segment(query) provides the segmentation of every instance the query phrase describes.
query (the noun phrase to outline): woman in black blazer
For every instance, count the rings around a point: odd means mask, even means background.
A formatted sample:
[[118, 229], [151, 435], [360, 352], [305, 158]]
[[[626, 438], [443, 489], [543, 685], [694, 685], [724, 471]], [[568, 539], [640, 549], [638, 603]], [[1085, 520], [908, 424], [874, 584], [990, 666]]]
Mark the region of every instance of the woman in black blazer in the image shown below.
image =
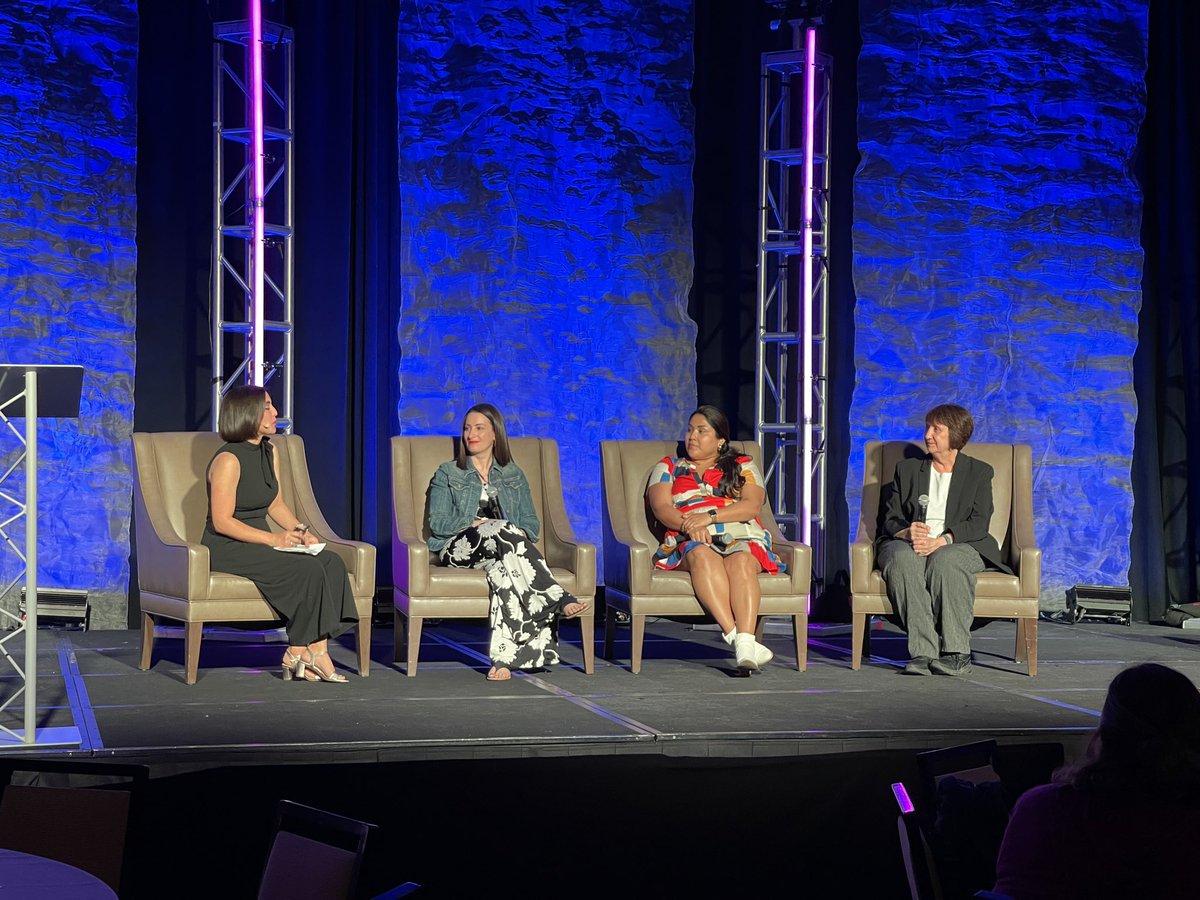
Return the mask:
[[970, 637], [977, 574], [988, 567], [1008, 571], [1001, 560], [1000, 548], [988, 532], [993, 507], [991, 466], [961, 452], [974, 431], [972, 414], [961, 406], [948, 404], [935, 407], [926, 414], [925, 444], [929, 453], [924, 458], [901, 460], [881, 510], [875, 554], [890, 598], [908, 635], [909, 660], [904, 673], [915, 675], [962, 675], [971, 672]]

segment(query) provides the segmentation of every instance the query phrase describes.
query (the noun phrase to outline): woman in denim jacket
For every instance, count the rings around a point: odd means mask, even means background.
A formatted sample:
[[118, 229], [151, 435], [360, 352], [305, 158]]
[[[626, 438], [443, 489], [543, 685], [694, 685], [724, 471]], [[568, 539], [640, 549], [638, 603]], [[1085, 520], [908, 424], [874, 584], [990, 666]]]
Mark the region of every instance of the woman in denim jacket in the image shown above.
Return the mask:
[[535, 544], [540, 528], [526, 476], [511, 458], [503, 418], [495, 407], [487, 403], [474, 405], [465, 415], [457, 458], [441, 464], [432, 479], [429, 496], [430, 547], [444, 566], [484, 569], [490, 587], [490, 680], [509, 680], [512, 669], [535, 669], [560, 662], [553, 628], [556, 618], [577, 616], [587, 606], [558, 585]]

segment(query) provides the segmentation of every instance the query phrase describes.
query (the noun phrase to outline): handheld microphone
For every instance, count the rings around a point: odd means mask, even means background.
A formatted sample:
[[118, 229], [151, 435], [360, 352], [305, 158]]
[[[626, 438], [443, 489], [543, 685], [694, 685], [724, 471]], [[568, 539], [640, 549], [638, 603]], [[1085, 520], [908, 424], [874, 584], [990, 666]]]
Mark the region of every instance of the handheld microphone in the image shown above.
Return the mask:
[[918, 513], [916, 521], [924, 523], [926, 521], [927, 511], [929, 503], [929, 498], [927, 494], [923, 494], [918, 497]]

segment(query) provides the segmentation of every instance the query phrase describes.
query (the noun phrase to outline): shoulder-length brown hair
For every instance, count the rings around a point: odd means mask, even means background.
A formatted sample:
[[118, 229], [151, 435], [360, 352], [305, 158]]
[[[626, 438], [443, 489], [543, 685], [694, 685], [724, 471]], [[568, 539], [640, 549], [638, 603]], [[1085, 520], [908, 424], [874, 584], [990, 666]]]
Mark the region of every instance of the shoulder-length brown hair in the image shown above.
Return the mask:
[[963, 407], [955, 404], [942, 404], [931, 409], [926, 415], [925, 421], [927, 426], [931, 424], [937, 424], [944, 425], [948, 430], [951, 448], [960, 451], [967, 443], [973, 434], [974, 422], [971, 413]]
[[219, 415], [219, 434], [227, 442], [244, 442], [258, 436], [265, 409], [265, 402], [268, 392], [263, 386], [243, 385], [231, 389], [222, 400]]
[[502, 466], [508, 465], [511, 460], [511, 455], [503, 416], [496, 407], [488, 403], [480, 403], [473, 406], [465, 413], [460, 428], [459, 441], [456, 461], [459, 469], [468, 469], [468, 455], [465, 443], [461, 437], [466, 425], [466, 417], [473, 412], [480, 413], [488, 419], [495, 433], [496, 439], [493, 451], [493, 459]]

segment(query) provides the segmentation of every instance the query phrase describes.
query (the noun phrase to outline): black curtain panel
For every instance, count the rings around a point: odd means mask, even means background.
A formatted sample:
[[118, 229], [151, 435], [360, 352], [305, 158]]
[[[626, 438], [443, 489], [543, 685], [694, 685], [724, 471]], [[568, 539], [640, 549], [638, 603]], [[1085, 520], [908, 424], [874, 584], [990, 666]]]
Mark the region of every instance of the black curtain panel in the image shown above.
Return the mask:
[[1144, 195], [1142, 242], [1145, 252], [1142, 307], [1139, 319], [1139, 346], [1133, 362], [1138, 411], [1132, 476], [1135, 497], [1130, 579], [1136, 620], [1160, 621], [1168, 604], [1200, 601], [1197, 584], [1200, 567], [1200, 457], [1191, 453], [1192, 429], [1200, 428], [1200, 223], [1200, 185], [1192, 162], [1200, 139], [1200, 63], [1189, 39], [1194, 12], [1188, 0], [1156, 0], [1150, 5], [1147, 115], [1140, 134], [1136, 170]]

